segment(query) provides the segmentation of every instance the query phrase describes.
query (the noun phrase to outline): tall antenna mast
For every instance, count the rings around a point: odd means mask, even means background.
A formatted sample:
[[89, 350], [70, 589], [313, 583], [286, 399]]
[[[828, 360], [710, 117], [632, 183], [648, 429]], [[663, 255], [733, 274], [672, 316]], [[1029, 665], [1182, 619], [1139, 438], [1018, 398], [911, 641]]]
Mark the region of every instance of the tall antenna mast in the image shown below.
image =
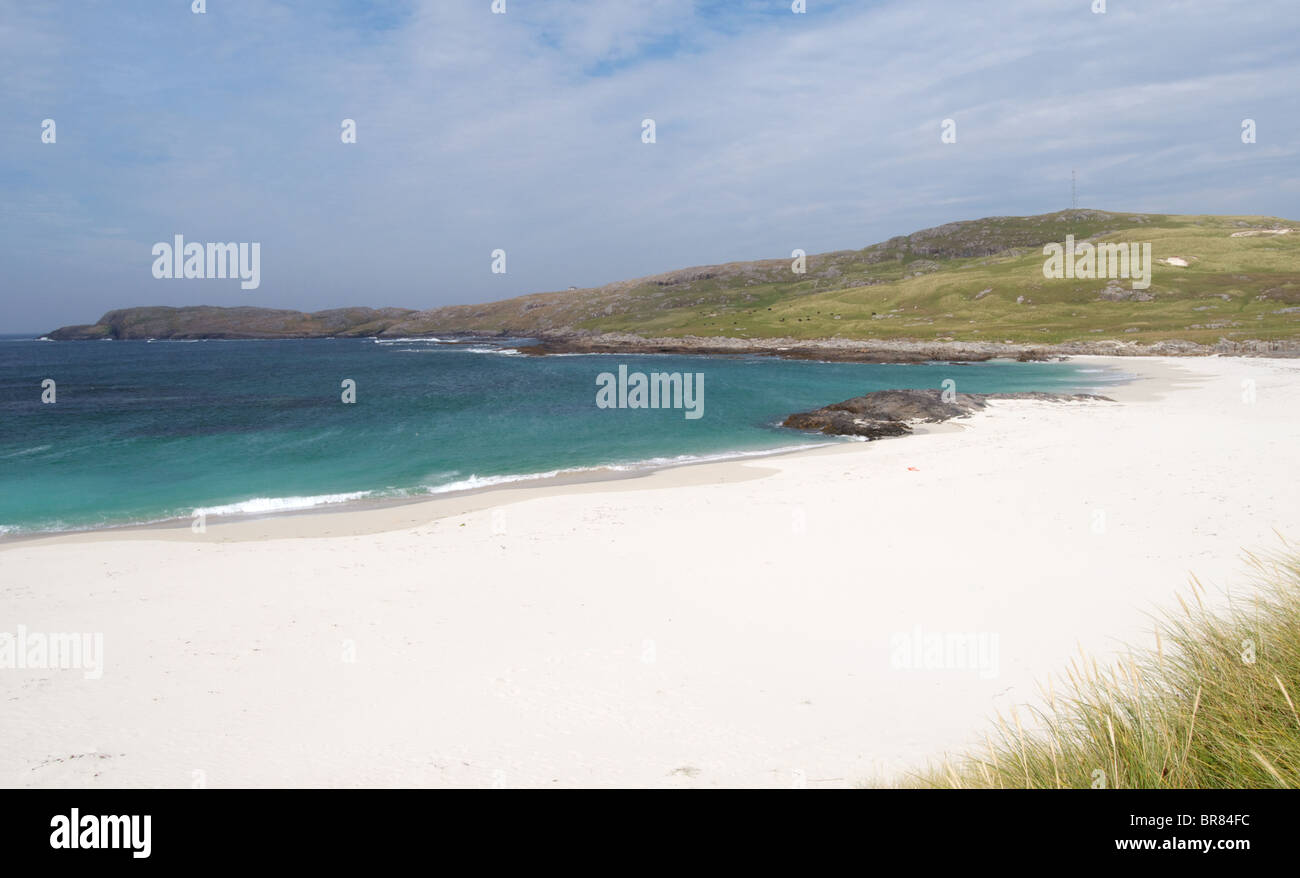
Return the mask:
[[1072, 182], [1071, 186], [1072, 198], [1072, 209], [1077, 209], [1077, 197], [1076, 174], [1075, 170], [1072, 170]]

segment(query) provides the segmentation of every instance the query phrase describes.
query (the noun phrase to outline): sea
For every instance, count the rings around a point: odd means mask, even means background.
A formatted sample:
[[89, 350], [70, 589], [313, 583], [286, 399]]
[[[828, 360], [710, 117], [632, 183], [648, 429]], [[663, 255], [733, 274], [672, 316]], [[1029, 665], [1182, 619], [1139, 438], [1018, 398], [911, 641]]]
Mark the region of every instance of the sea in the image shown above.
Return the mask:
[[[1116, 370], [1072, 362], [882, 365], [783, 360], [760, 356], [592, 355], [527, 356], [518, 352], [530, 339], [358, 339], [57, 342], [5, 335], [0, 338], [0, 537], [194, 518], [259, 515], [356, 502], [429, 496], [574, 473], [629, 472], [691, 462], [737, 458], [847, 440], [782, 429], [783, 417], [883, 388], [940, 388], [947, 379], [960, 392], [1031, 391], [1098, 392], [1132, 377]], [[617, 375], [622, 365], [628, 373], [679, 373], [702, 377], [701, 416], [689, 419], [684, 408], [622, 408], [597, 405], [602, 373]]]

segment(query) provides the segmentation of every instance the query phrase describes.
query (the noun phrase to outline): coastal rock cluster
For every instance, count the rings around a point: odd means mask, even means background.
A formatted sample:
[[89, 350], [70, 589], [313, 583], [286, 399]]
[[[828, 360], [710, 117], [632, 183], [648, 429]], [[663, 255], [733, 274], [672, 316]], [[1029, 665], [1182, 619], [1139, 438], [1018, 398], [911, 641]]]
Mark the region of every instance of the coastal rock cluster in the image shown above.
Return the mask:
[[980, 362], [995, 359], [1016, 359], [1023, 362], [1067, 358], [1074, 355], [1133, 356], [1208, 356], [1213, 354], [1279, 356], [1300, 356], [1300, 341], [1290, 339], [1237, 341], [1222, 339], [1213, 346], [1175, 339], [1144, 343], [1114, 339], [1067, 342], [1052, 345], [981, 341], [929, 341], [898, 339], [825, 339], [698, 337], [649, 338], [629, 333], [577, 333], [552, 334], [538, 339], [536, 344], [519, 348], [521, 354], [538, 356], [563, 353], [631, 354], [636, 353], [773, 356], [786, 359], [871, 363]]
[[[519, 347], [521, 354], [539, 356], [562, 353], [742, 355], [825, 361], [875, 363], [978, 362], [998, 358], [1038, 361], [1077, 355], [1142, 356], [1202, 356], [1218, 354], [1275, 357], [1300, 355], [1300, 340], [1284, 338], [1265, 340], [1220, 340], [1212, 345], [1174, 339], [1143, 343], [1113, 339], [1065, 342], [1053, 345], [984, 341], [822, 338], [818, 339], [709, 337], [691, 336], [656, 338], [623, 332], [572, 331], [556, 333], [533, 333], [536, 343]], [[171, 307], [155, 306], [108, 311], [96, 324], [67, 326], [49, 332], [45, 337], [55, 340], [350, 338], [373, 336], [383, 338], [428, 336], [501, 337], [505, 331], [431, 329], [410, 323], [416, 312], [399, 308], [346, 308], [312, 313], [251, 307], [228, 308], [208, 306]]]
[[986, 394], [948, 393], [935, 389], [876, 391], [808, 412], [793, 414], [786, 418], [782, 426], [794, 429], [814, 431], [829, 435], [859, 436], [870, 440], [910, 434], [914, 423], [936, 423], [965, 416], [985, 408], [989, 400], [1027, 399], [1049, 401], [1113, 401], [1106, 397], [1092, 394], [1065, 395], [1041, 392], [1023, 392]]

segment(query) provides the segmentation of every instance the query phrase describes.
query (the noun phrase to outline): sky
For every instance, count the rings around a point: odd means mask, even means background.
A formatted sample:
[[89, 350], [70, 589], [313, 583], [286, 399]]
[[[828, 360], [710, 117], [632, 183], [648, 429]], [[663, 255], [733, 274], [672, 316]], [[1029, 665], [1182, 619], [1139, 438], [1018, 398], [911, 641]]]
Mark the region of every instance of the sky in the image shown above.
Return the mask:
[[[0, 0], [0, 333], [41, 332], [136, 305], [248, 305], [309, 310], [356, 305], [425, 308], [610, 282], [695, 265], [856, 248], [945, 222], [989, 216], [1038, 214], [1071, 207], [1071, 171], [1077, 171], [1079, 206], [1123, 211], [1273, 215], [1300, 220], [1300, 9], [1294, 0], [1106, 0], [1104, 13], [1093, 12], [1096, 0], [807, 0], [805, 14], [792, 11], [790, 0], [605, 0], [504, 0], [504, 15], [488, 0], [208, 0], [202, 15], [186, 0], [67, 0], [50, 4]], [[236, 279], [155, 279], [153, 247], [180, 234], [189, 242], [259, 242], [261, 285], [244, 290]], [[1241, 142], [1244, 119], [1255, 121], [1256, 143]], [[344, 119], [355, 120], [356, 143], [341, 138]], [[506, 251], [505, 273], [491, 271], [497, 249]], [[645, 119], [655, 120], [655, 142], [642, 141]], [[943, 143], [944, 119], [955, 123], [955, 142]], [[46, 119], [55, 122], [55, 142], [41, 141]]]

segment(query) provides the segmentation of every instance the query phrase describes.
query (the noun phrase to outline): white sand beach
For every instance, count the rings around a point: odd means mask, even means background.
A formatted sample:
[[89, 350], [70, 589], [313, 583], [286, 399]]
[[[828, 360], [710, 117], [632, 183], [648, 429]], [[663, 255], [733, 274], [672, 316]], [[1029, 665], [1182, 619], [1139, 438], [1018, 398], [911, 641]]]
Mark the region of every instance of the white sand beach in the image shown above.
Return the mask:
[[[901, 772], [981, 740], [995, 710], [1036, 698], [1035, 683], [1062, 669], [1079, 647], [1105, 658], [1123, 641], [1149, 644], [1149, 612], [1173, 606], [1192, 572], [1211, 588], [1248, 586], [1242, 550], [1268, 551], [1300, 537], [1300, 360], [1090, 358], [1144, 377], [1113, 392], [1116, 403], [1001, 402], [955, 426], [912, 437], [665, 470], [632, 480], [516, 487], [397, 506], [210, 524], [204, 535], [179, 527], [69, 535], [0, 544], [0, 631], [102, 632], [105, 664], [98, 680], [78, 670], [0, 669], [5, 724], [0, 786], [118, 786], [839, 787], [894, 781]], [[997, 650], [981, 668], [898, 668], [896, 638], [969, 632]]]

